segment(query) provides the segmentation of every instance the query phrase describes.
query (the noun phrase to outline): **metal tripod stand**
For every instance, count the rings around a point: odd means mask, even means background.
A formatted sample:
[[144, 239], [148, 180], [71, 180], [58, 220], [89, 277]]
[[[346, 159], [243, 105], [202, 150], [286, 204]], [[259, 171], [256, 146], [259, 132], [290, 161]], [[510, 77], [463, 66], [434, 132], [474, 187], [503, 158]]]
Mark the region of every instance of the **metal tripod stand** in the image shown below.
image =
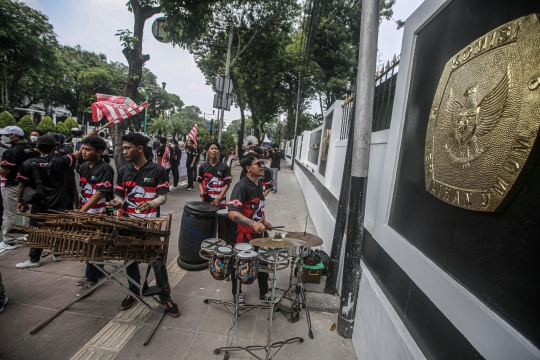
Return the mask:
[[[305, 340], [300, 337], [296, 337], [273, 343], [271, 341], [271, 337], [272, 323], [274, 311], [275, 291], [276, 276], [278, 259], [279, 249], [274, 249], [274, 259], [272, 277], [271, 297], [268, 309], [269, 311], [267, 337], [267, 341], [266, 345], [253, 345], [245, 347], [237, 346], [230, 346], [217, 348], [214, 350], [214, 354], [220, 354], [221, 351], [225, 351], [224, 360], [228, 360], [230, 351], [239, 351], [243, 350], [260, 360], [264, 360], [252, 351], [263, 350], [266, 352], [265, 360], [273, 359], [274, 357], [284, 345], [296, 343], [297, 342], [301, 343]], [[236, 302], [238, 302], [239, 286], [237, 286]], [[277, 349], [273, 354], [272, 349]]]
[[[294, 323], [299, 321], [300, 312], [304, 309], [308, 326], [308, 336], [312, 339], [314, 338], [312, 328], [309, 309], [306, 298], [306, 292], [301, 277], [303, 266], [303, 260], [305, 247], [300, 247], [300, 253], [298, 259], [294, 254], [291, 263], [291, 269], [289, 287], [288, 289], [284, 291], [283, 297], [276, 303], [276, 312], [280, 311], [284, 314], [290, 314], [290, 317], [287, 315], [289, 322]], [[292, 301], [290, 308], [287, 308], [282, 304], [283, 298]], [[295, 263], [296, 265], [296, 274], [294, 273], [295, 269]], [[290, 297], [292, 295], [295, 297]]]

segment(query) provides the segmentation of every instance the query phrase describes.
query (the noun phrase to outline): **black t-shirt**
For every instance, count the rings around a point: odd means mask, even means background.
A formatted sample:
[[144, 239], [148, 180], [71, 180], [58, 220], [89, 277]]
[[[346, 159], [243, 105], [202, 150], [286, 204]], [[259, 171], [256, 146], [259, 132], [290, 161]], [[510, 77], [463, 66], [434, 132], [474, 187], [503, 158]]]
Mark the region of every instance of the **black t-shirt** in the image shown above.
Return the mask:
[[[262, 222], [264, 218], [264, 193], [260, 178], [258, 184], [253, 183], [248, 177], [244, 177], [236, 184], [232, 192], [230, 200], [228, 204], [228, 210], [241, 212], [246, 218], [253, 220], [257, 222]], [[233, 244], [236, 243], [248, 242], [253, 239], [262, 237], [263, 235], [255, 232], [252, 227], [239, 224], [232, 222], [229, 237], [229, 243]]]
[[[204, 202], [211, 202], [218, 197], [226, 184], [230, 184], [232, 180], [229, 167], [223, 162], [218, 162], [214, 167], [208, 162], [203, 162], [199, 168], [197, 181], [203, 184], [203, 188], [206, 190], [206, 195], [203, 199]], [[224, 196], [220, 203], [220, 209], [224, 209], [226, 206], [226, 196]]]
[[[175, 148], [171, 148], [171, 157], [170, 162], [172, 166], [174, 166], [178, 167], [179, 166], [182, 155], [182, 151], [177, 147], [173, 147]], [[175, 154], [177, 158], [175, 161], [174, 156]]]
[[192, 146], [193, 147], [186, 148], [187, 160], [187, 166], [189, 169], [189, 166], [193, 160], [194, 156], [196, 158], [195, 161], [195, 163], [197, 163], [199, 159], [198, 160], [199, 153], [198, 149], [196, 149]]
[[50, 209], [65, 207], [69, 200], [66, 184], [66, 173], [75, 162], [76, 158], [71, 154], [67, 155], [48, 155], [26, 160], [22, 165], [17, 176], [17, 180], [28, 186], [36, 186], [34, 174], [31, 165], [32, 160], [38, 162], [39, 166], [39, 174], [43, 184], [44, 195], [45, 201], [38, 206]]
[[[66, 172], [66, 185], [68, 189], [74, 189], [76, 184], [75, 179], [75, 174], [74, 170], [75, 168], [75, 164], [73, 164], [69, 171]], [[69, 146], [65, 144], [63, 144], [57, 147], [57, 155], [64, 155], [71, 154], [73, 153], [73, 149]], [[80, 160], [79, 163], [81, 162]]]
[[14, 145], [5, 151], [2, 156], [2, 161], [0, 165], [3, 169], [10, 170], [10, 174], [4, 174], [0, 176], [2, 186], [10, 187], [11, 186], [18, 186], [18, 183], [16, 179], [18, 173], [23, 163], [28, 159], [37, 157], [39, 154], [32, 144], [20, 142]]
[[[264, 170], [264, 176], [260, 177], [262, 188], [263, 186], [263, 191], [265, 191], [269, 189], [273, 189], [273, 182], [272, 173], [269, 169], [265, 167]], [[245, 176], [245, 171], [243, 168], [240, 175], [240, 179], [243, 179], [246, 175]]]
[[147, 146], [145, 146], [143, 150], [143, 153], [147, 161], [152, 161], [153, 155], [153, 149], [151, 147]]
[[140, 213], [136, 213], [135, 209], [138, 203], [154, 200], [159, 195], [169, 192], [169, 185], [166, 170], [158, 164], [152, 162], [148, 162], [138, 170], [133, 167], [132, 163], [128, 163], [120, 168], [118, 171], [117, 181], [114, 190], [114, 194], [124, 198], [123, 212], [139, 217], [157, 217], [158, 208], [152, 208]]
[[106, 212], [105, 202], [113, 199], [113, 183], [114, 173], [112, 167], [104, 161], [100, 161], [90, 169], [89, 161], [80, 166], [80, 184], [81, 188], [80, 199], [80, 207], [84, 206], [97, 191], [106, 193], [106, 196], [86, 212], [96, 214], [105, 214]]
[[270, 168], [278, 168], [280, 167], [280, 163], [281, 155], [279, 152], [273, 152], [270, 156], [271, 161]]

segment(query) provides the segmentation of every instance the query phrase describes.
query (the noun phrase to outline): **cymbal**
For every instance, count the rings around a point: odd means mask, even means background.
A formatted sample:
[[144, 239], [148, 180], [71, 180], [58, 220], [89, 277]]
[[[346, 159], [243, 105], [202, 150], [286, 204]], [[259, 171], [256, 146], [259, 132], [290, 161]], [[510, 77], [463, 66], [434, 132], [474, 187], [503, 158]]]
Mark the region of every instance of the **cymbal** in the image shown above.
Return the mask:
[[289, 232], [285, 234], [285, 238], [302, 240], [306, 242], [306, 246], [313, 247], [319, 246], [323, 244], [323, 240], [319, 237], [318, 236], [313, 234], [307, 233], [304, 236], [304, 232]]
[[265, 238], [259, 238], [251, 240], [250, 243], [251, 245], [270, 248], [272, 249], [293, 248], [305, 245], [305, 241], [294, 239], [285, 239], [287, 238], [276, 239], [272, 237], [267, 237]]

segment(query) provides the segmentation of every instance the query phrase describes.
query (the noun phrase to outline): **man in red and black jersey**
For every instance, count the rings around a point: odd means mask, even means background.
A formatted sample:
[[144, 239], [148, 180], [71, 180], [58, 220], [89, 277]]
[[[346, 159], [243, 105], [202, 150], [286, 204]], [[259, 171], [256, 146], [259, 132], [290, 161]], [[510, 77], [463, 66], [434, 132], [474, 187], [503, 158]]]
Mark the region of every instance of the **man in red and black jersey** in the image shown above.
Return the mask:
[[[4, 209], [2, 227], [3, 239], [0, 243], [0, 250], [10, 250], [16, 248], [14, 235], [7, 233], [14, 227], [17, 210], [17, 198], [18, 184], [16, 177], [22, 165], [27, 159], [36, 157], [40, 154], [34, 148], [34, 146], [24, 141], [24, 133], [22, 129], [16, 126], [8, 126], [0, 131], [4, 143], [11, 143], [12, 146], [3, 153], [2, 160], [0, 167], [0, 183]], [[25, 216], [23, 224], [28, 226], [28, 220]]]
[[187, 155], [186, 164], [188, 179], [188, 185], [185, 189], [190, 191], [194, 190], [193, 183], [194, 178], [196, 178], [197, 174], [197, 164], [199, 160], [199, 152], [198, 148], [195, 148], [195, 144], [192, 140], [188, 140], [186, 146], [186, 153]]
[[[80, 207], [79, 211], [95, 214], [106, 214], [106, 209], [105, 202], [113, 199], [113, 183], [114, 173], [112, 167], [102, 159], [102, 153], [107, 147], [105, 140], [97, 136], [91, 136], [83, 139], [81, 149], [82, 153], [82, 157], [85, 161], [80, 167], [80, 184], [81, 188], [80, 201]], [[82, 295], [86, 291], [90, 289], [98, 282], [99, 278], [102, 274], [93, 264], [87, 264], [85, 277], [75, 283], [82, 288], [78, 295]]]
[[[169, 190], [169, 184], [165, 169], [156, 163], [147, 161], [144, 155], [144, 148], [148, 140], [142, 135], [137, 133], [131, 133], [122, 137], [122, 144], [123, 154], [127, 163], [118, 170], [117, 181], [114, 190], [114, 199], [106, 203], [107, 208], [112, 206], [116, 209], [121, 209], [123, 216], [150, 217], [156, 217], [160, 206], [166, 203], [166, 194]], [[177, 317], [181, 314], [178, 306], [171, 299], [166, 265], [159, 258], [152, 266], [155, 272], [156, 284], [163, 289], [159, 295], [160, 300], [166, 311], [171, 317]], [[134, 262], [126, 268], [127, 275], [140, 284], [140, 275], [138, 263]], [[135, 299], [129, 294], [122, 302], [119, 310], [126, 310], [132, 306]], [[140, 295], [140, 289], [129, 282], [129, 290], [135, 294]]]
[[208, 202], [222, 209], [226, 208], [226, 193], [230, 186], [232, 179], [230, 175], [230, 170], [227, 164], [219, 161], [220, 145], [216, 142], [208, 142], [205, 148], [208, 155], [208, 161], [200, 165], [197, 180], [199, 184], [200, 195], [203, 202]]
[[[237, 183], [232, 191], [231, 198], [228, 204], [228, 216], [234, 223], [231, 227], [229, 235], [229, 243], [233, 244], [238, 243], [248, 242], [253, 239], [268, 236], [265, 229], [273, 226], [265, 219], [264, 208], [264, 202], [265, 198], [260, 178], [263, 174], [264, 164], [258, 154], [248, 154], [241, 160], [240, 164], [247, 175]], [[258, 272], [258, 280], [260, 296], [260, 301], [268, 301], [268, 273], [262, 272]], [[236, 281], [232, 281], [233, 288], [232, 290], [234, 297], [236, 293]], [[243, 304], [243, 299], [241, 296], [238, 301]], [[234, 279], [234, 273], [231, 278]]]
[[[260, 179], [261, 179], [261, 185], [262, 185], [265, 197], [273, 190], [273, 185], [272, 174], [271, 170], [266, 167], [264, 167], [264, 172]], [[249, 150], [248, 154], [256, 154], [262, 157], [263, 150], [260, 147], [256, 146], [251, 146]], [[243, 168], [240, 175], [240, 179], [241, 179], [246, 176], [246, 172]]]

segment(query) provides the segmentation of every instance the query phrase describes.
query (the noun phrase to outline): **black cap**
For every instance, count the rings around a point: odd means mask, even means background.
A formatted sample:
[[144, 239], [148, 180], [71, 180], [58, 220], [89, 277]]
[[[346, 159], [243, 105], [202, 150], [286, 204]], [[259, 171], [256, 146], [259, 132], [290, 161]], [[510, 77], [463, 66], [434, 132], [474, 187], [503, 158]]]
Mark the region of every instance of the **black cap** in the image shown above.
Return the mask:
[[37, 142], [36, 142], [38, 146], [41, 145], [55, 146], [59, 145], [55, 138], [53, 136], [49, 135], [44, 135], [39, 137], [38, 136]]

